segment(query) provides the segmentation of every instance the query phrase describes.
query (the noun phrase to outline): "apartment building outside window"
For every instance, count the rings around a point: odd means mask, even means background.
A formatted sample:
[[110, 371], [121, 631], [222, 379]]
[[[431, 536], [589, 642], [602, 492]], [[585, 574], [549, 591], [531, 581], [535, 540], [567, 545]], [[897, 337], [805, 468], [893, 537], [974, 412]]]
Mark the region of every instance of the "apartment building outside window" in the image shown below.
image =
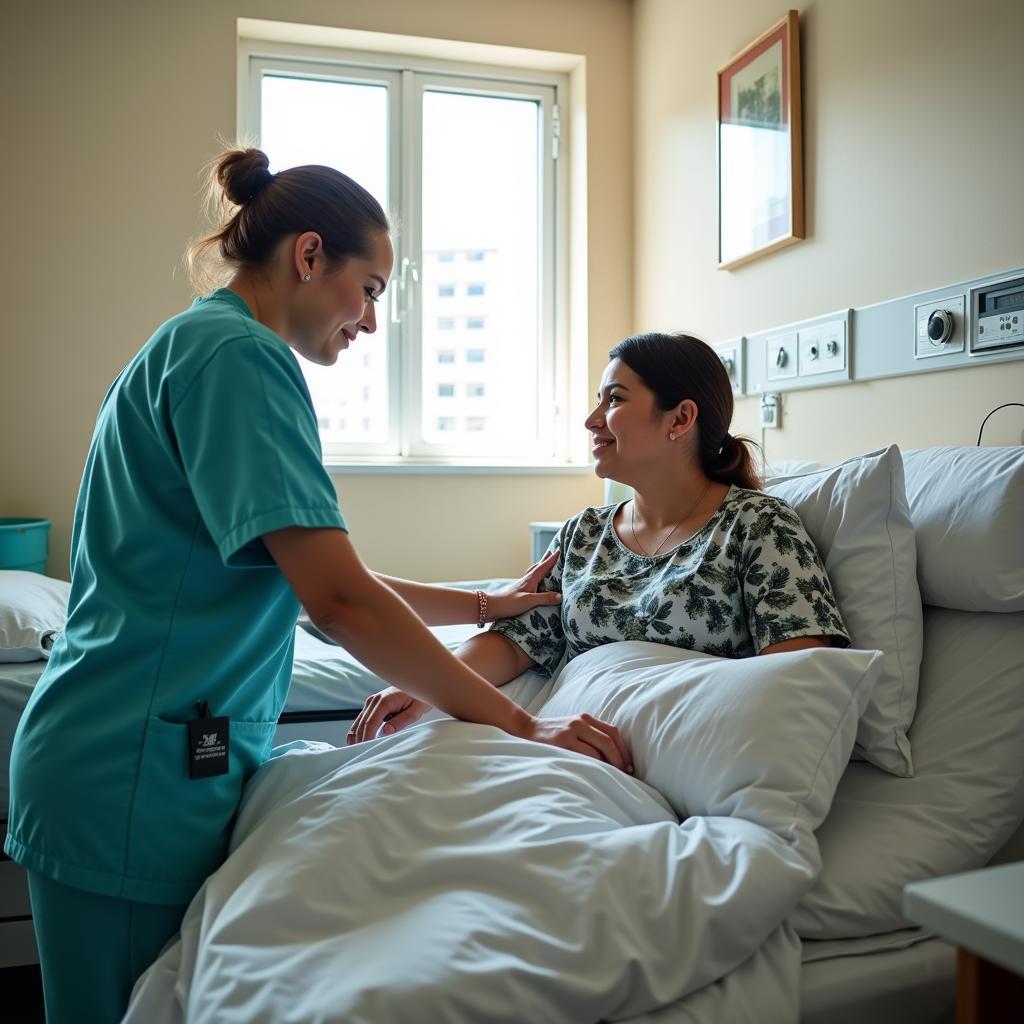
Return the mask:
[[[526, 460], [558, 458], [566, 448], [554, 427], [556, 405], [566, 404], [556, 367], [569, 340], [555, 337], [556, 306], [565, 284], [556, 276], [559, 203], [557, 164], [558, 109], [565, 76], [481, 68], [396, 57], [392, 66], [319, 50], [314, 57], [298, 59], [292, 47], [287, 56], [249, 55], [250, 125], [271, 160], [271, 171], [308, 162], [334, 166], [364, 185], [402, 224], [395, 236], [396, 269], [377, 311], [378, 331], [372, 336], [361, 335], [332, 368], [302, 363], [317, 414], [326, 462], [383, 454], [394, 458]], [[486, 394], [488, 416], [475, 412]]]

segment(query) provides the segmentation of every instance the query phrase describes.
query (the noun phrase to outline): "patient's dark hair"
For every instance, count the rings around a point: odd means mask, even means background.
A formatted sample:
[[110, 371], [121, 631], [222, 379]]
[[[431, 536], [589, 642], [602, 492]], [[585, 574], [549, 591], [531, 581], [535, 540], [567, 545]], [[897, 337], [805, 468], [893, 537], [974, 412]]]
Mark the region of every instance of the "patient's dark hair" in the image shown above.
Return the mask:
[[759, 460], [754, 457], [760, 446], [750, 439], [727, 435], [734, 408], [734, 401], [729, 377], [717, 353], [702, 340], [684, 333], [672, 334], [648, 333], [624, 339], [609, 352], [609, 359], [618, 358], [637, 374], [654, 394], [659, 409], [668, 411], [687, 399], [692, 400], [698, 408], [697, 432], [700, 458], [704, 472], [713, 480], [752, 489], [760, 488]]
[[[278, 243], [288, 235], [314, 231], [320, 235], [328, 263], [341, 265], [348, 257], [366, 258], [371, 254], [374, 233], [390, 231], [389, 219], [375, 198], [363, 187], [337, 169], [319, 165], [297, 166], [271, 174], [267, 155], [258, 148], [233, 147], [224, 151], [209, 164], [208, 197], [218, 216], [220, 227], [212, 234], [193, 242], [186, 255], [190, 276], [196, 291], [207, 291], [210, 284], [219, 283], [225, 269], [266, 267]], [[208, 260], [215, 248], [219, 261]], [[220, 267], [210, 268], [209, 262], [219, 262]]]

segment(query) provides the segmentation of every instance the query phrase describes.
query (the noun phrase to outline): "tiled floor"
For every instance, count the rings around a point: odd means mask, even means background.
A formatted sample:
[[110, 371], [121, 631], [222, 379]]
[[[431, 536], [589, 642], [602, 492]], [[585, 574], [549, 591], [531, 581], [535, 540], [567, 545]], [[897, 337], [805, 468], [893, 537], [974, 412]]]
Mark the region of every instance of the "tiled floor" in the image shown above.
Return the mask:
[[4, 1021], [8, 1024], [44, 1024], [43, 998], [38, 965], [0, 969], [0, 990], [3, 994], [2, 999], [2, 1013]]

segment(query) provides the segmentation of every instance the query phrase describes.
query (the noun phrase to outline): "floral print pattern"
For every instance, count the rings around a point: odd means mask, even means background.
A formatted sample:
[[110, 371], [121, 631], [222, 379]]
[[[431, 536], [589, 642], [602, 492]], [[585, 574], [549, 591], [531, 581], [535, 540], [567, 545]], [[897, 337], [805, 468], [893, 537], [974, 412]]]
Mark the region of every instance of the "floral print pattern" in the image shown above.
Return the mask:
[[718, 510], [704, 527], [677, 547], [653, 557], [634, 554], [619, 540], [612, 522], [619, 505], [587, 509], [568, 520], [551, 543], [561, 554], [539, 589], [561, 591], [562, 604], [540, 608], [495, 623], [492, 628], [520, 646], [546, 675], [553, 675], [563, 664], [594, 646], [624, 640], [643, 640], [668, 644], [723, 657], [748, 657], [784, 640], [825, 635], [836, 646], [848, 646], [850, 641], [820, 556], [795, 511], [784, 501], [757, 491], [731, 486]]

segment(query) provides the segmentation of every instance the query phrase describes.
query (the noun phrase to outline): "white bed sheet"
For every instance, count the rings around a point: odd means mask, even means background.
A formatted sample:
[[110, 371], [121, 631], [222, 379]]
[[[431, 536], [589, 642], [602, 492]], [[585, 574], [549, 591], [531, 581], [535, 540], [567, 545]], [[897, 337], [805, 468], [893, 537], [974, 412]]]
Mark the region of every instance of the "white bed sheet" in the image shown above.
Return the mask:
[[[811, 955], [814, 959], [804, 962], [801, 969], [800, 1024], [932, 1024], [948, 1024], [952, 1021], [955, 997], [956, 951], [953, 946], [918, 931], [910, 929], [888, 935], [854, 939], [804, 943], [804, 957]], [[826, 950], [812, 947], [826, 947], [831, 955], [818, 959]]]

